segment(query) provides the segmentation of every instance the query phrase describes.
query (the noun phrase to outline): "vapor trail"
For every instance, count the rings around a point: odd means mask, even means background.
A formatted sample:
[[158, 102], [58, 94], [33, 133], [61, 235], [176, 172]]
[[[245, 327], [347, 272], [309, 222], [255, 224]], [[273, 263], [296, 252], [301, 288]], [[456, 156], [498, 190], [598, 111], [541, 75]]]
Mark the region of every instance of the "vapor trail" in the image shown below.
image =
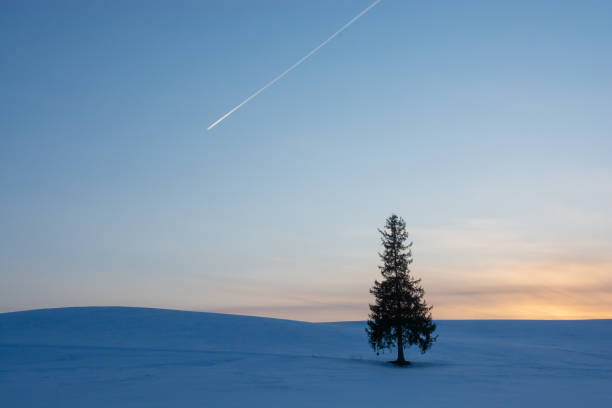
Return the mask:
[[381, 0], [376, 0], [369, 6], [358, 14], [328, 38], [291, 66], [275, 78], [269, 82], [263, 87], [248, 97], [243, 101], [209, 126], [206, 131], [209, 131], [237, 110], [263, 91], [278, 81], [310, 57], [352, 24], [371, 9], [378, 4]]

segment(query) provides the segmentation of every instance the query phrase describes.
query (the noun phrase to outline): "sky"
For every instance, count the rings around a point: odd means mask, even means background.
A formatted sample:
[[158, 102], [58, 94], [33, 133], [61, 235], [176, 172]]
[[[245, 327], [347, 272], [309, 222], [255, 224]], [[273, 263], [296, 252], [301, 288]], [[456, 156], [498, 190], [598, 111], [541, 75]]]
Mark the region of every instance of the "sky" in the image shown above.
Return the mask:
[[259, 315], [311, 321], [366, 320], [371, 287], [378, 274], [379, 231], [391, 212], [404, 217], [413, 245], [412, 274], [421, 279], [435, 319], [561, 319], [612, 318], [612, 3], [605, 1], [382, 1], [316, 54], [208, 132], [210, 124], [301, 58], [370, 4], [371, 0], [305, 1], [0, 1], [0, 312], [49, 307], [96, 305], [140, 306]]

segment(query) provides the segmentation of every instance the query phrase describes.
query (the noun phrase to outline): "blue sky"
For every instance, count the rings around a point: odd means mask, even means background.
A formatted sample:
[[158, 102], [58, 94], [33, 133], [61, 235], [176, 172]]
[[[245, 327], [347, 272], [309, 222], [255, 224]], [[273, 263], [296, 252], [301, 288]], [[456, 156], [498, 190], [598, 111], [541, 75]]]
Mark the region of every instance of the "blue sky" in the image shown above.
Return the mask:
[[562, 2], [417, 2], [385, 0], [303, 64], [208, 133], [206, 127], [311, 50], [368, 5], [370, 1], [261, 1], [153, 2], [2, 2], [0, 13], [0, 311], [75, 305], [134, 305], [256, 314], [310, 320], [361, 319], [367, 316], [368, 289], [377, 277], [378, 228], [393, 211], [404, 217], [415, 243], [413, 272], [422, 279], [437, 318], [513, 318], [612, 317], [612, 47], [612, 4], [606, 1]]

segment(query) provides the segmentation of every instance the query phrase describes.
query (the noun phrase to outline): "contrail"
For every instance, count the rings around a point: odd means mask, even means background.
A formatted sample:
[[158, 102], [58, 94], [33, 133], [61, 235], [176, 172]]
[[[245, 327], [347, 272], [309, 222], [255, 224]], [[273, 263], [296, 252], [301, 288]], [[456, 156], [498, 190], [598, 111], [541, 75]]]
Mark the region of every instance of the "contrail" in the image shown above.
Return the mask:
[[248, 97], [243, 101], [209, 126], [206, 130], [209, 131], [241, 107], [267, 88], [274, 84], [310, 57], [352, 24], [371, 9], [378, 4], [381, 0], [377, 0], [358, 14], [328, 38], [291, 66], [260, 89]]

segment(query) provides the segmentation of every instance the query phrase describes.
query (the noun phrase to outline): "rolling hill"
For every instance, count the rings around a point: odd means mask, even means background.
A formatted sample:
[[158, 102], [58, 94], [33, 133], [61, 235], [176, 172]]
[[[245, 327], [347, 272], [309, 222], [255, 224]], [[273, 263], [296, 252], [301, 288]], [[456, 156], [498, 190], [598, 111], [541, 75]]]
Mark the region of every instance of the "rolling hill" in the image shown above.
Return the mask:
[[387, 363], [394, 354], [376, 355], [368, 346], [363, 322], [313, 323], [256, 317], [157, 309], [114, 307], [85, 307], [79, 308], [48, 309], [0, 314], [0, 406], [6, 407], [325, 407], [391, 405], [436, 407], [547, 406], [563, 407], [590, 406], [612, 407], [612, 320], [570, 321], [438, 321], [439, 340], [428, 354], [422, 355], [411, 349], [406, 355], [414, 364], [407, 368], [398, 368]]

